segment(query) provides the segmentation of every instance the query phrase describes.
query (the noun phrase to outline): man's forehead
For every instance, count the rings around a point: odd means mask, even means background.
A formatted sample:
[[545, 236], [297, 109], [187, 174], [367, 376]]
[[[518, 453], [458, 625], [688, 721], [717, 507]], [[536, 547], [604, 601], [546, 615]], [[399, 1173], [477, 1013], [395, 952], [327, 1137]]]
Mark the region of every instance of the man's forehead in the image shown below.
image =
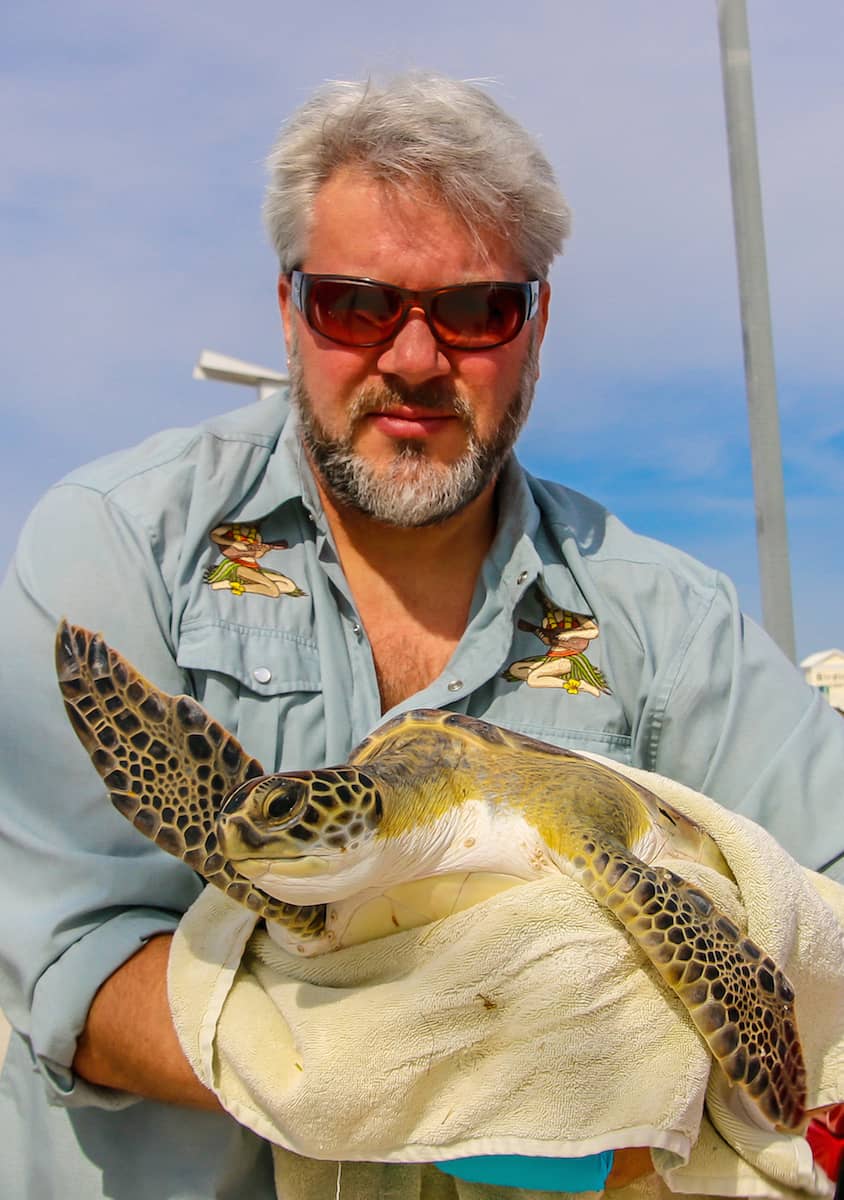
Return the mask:
[[309, 251], [332, 247], [345, 252], [359, 249], [362, 261], [371, 252], [376, 256], [380, 244], [388, 254], [392, 245], [425, 246], [432, 258], [448, 250], [478, 270], [483, 264], [508, 264], [508, 274], [519, 271], [514, 259], [511, 239], [502, 231], [480, 223], [469, 225], [434, 184], [424, 181], [404, 181], [381, 178], [359, 165], [351, 164], [336, 169], [317, 190], [308, 235]]
[[424, 220], [446, 221], [462, 231], [466, 230], [465, 224], [440, 191], [431, 182], [380, 177], [361, 165], [349, 164], [334, 170], [317, 190], [314, 206], [315, 220], [330, 218], [338, 204], [365, 213], [371, 213], [380, 221], [389, 221], [412, 228]]

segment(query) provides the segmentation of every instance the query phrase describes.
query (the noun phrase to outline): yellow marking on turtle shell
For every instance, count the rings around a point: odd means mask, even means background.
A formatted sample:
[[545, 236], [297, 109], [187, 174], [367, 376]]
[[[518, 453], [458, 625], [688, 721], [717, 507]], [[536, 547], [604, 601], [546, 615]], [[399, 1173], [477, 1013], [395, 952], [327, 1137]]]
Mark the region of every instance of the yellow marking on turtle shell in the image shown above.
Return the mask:
[[390, 790], [377, 836], [389, 840], [415, 829], [432, 829], [469, 801], [485, 801], [498, 807], [508, 807], [534, 828], [551, 851], [569, 859], [580, 847], [583, 832], [596, 828], [630, 847], [652, 828], [653, 821], [637, 785], [599, 763], [499, 728], [493, 741], [475, 731], [473, 719], [433, 710], [396, 719], [365, 742], [350, 762]]

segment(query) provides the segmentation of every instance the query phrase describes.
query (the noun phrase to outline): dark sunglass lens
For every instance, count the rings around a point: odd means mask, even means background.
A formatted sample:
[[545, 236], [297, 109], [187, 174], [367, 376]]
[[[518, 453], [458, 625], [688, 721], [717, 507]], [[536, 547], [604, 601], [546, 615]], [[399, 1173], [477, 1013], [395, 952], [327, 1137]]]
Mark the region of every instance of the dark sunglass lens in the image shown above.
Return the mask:
[[446, 344], [465, 349], [490, 347], [502, 344], [513, 339], [523, 326], [526, 315], [526, 298], [523, 290], [517, 287], [509, 288], [485, 284], [477, 284], [447, 290], [436, 296], [432, 305], [432, 318], [438, 335]]
[[326, 279], [311, 280], [307, 301], [307, 317], [313, 327], [328, 338], [344, 344], [361, 346], [378, 344], [389, 336], [402, 311], [401, 297], [392, 289], [364, 282]]

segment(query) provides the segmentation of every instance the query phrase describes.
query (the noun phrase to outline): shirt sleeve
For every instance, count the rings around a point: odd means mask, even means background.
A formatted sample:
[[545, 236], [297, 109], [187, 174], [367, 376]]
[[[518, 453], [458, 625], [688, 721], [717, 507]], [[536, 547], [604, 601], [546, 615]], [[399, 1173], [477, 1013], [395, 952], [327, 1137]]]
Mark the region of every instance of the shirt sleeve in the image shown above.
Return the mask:
[[12, 1024], [26, 1039], [54, 1103], [120, 1106], [132, 1098], [89, 1085], [74, 1075], [70, 1064], [94, 994], [105, 979], [155, 934], [172, 930], [202, 886], [192, 870], [154, 846], [114, 810], [64, 711], [54, 667], [54, 636], [60, 617], [101, 632], [161, 688], [176, 693], [188, 690], [170, 648], [171, 604], [148, 535], [102, 495], [77, 485], [61, 485], [49, 492], [26, 524], [14, 562], [0, 590], [0, 763], [0, 997], [0, 1004]]
[[762, 825], [802, 864], [844, 882], [844, 720], [804, 678], [764, 631], [740, 612], [733, 584], [719, 576], [717, 585], [695, 620], [690, 621], [679, 649], [655, 683], [639, 735], [643, 745], [657, 748], [651, 755], [651, 769], [680, 780]]

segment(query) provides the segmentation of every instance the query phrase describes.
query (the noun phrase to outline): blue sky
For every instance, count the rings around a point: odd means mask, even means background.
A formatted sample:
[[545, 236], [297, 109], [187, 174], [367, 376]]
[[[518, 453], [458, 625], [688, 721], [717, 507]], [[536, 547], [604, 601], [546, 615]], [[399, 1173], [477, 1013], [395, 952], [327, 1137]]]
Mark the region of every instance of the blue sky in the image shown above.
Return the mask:
[[[10, 559], [21, 523], [43, 489], [73, 467], [171, 424], [189, 424], [252, 398], [246, 390], [191, 379], [192, 364], [205, 347], [281, 370], [284, 356], [274, 299], [275, 264], [259, 220], [265, 156], [281, 121], [322, 81], [416, 66], [488, 81], [494, 96], [540, 138], [574, 209], [574, 237], [553, 275], [554, 296], [538, 397], [519, 451], [529, 467], [592, 494], [636, 529], [678, 545], [734, 577], [747, 612], [760, 617], [755, 532], [715, 1], [680, 4], [675, 0], [529, 0], [519, 5], [493, 0], [297, 4], [256, 0], [118, 5], [111, 0], [35, 0], [6, 8], [0, 22], [1, 101], [0, 227], [2, 396], [0, 567]], [[783, 444], [798, 655], [844, 644], [842, 501], [844, 497], [843, 193], [844, 13], [839, 0], [797, 6], [784, 0], [749, 0], [749, 14]]]

